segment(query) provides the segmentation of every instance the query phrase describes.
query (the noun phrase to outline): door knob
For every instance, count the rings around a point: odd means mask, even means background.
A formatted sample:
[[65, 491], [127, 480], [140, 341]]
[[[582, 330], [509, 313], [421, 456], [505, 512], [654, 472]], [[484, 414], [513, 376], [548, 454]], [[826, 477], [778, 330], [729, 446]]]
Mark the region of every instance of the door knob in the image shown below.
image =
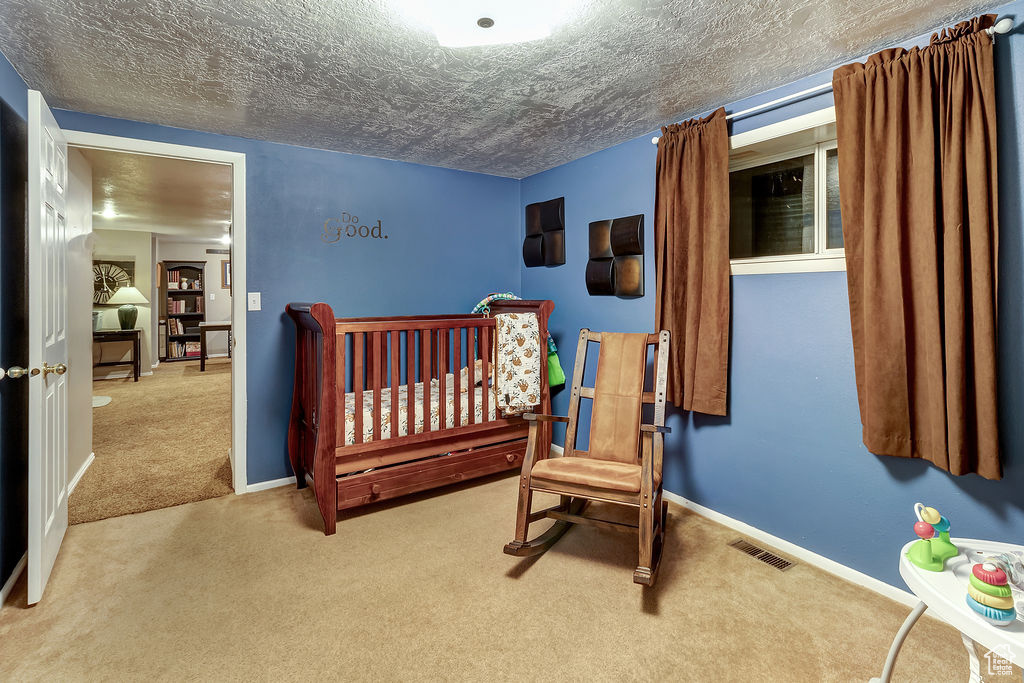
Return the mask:
[[34, 376], [39, 374], [39, 369], [34, 369], [30, 370], [19, 366], [12, 366], [5, 371], [0, 368], [0, 379], [6, 374], [6, 376], [12, 379], [20, 378], [26, 375], [30, 375]]
[[44, 377], [52, 373], [54, 374], [61, 375], [65, 374], [67, 370], [67, 366], [63, 363], [59, 363], [51, 366], [44, 361], [42, 371]]

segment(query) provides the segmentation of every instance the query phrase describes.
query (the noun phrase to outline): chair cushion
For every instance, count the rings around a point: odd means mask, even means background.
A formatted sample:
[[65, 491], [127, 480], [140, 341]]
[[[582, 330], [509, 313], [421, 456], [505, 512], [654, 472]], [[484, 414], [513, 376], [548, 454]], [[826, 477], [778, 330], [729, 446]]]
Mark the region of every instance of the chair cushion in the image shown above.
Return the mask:
[[[557, 490], [559, 484], [568, 484], [628, 493], [636, 493], [640, 491], [642, 470], [640, 465], [582, 457], [560, 457], [543, 459], [537, 462], [532, 469], [532, 479], [541, 487]], [[660, 477], [656, 474], [655, 487], [660, 483]]]
[[591, 457], [636, 465], [639, 460], [639, 430], [647, 352], [647, 335], [635, 333], [630, 334], [602, 332], [593, 401], [588, 449]]

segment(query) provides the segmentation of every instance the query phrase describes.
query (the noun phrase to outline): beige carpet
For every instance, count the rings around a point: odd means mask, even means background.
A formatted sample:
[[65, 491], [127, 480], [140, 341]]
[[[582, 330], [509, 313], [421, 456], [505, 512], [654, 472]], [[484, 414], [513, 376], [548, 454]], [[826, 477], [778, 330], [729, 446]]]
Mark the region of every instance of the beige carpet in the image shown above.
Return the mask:
[[225, 357], [208, 360], [206, 372], [200, 372], [198, 362], [161, 363], [151, 376], [143, 376], [137, 384], [129, 378], [93, 381], [93, 394], [112, 397], [111, 404], [93, 409], [93, 450], [96, 458], [69, 498], [70, 523], [74, 524], [188, 503], [232, 493], [229, 451], [231, 444], [231, 361]]
[[[233, 496], [71, 527], [42, 603], [26, 610], [24, 577], [0, 615], [0, 680], [496, 680], [864, 681], [880, 672], [889, 643], [910, 609], [803, 564], [782, 573], [724, 545], [738, 534], [672, 506], [667, 551], [658, 585], [647, 590], [631, 583], [636, 553], [631, 536], [590, 528], [573, 529], [546, 555], [521, 561], [500, 552], [513, 530], [516, 478], [505, 477], [379, 505], [367, 513], [342, 515], [336, 536], [324, 537], [311, 493], [287, 487], [243, 496]], [[967, 657], [954, 630], [925, 617], [914, 629], [901, 657], [894, 681], [967, 680]]]

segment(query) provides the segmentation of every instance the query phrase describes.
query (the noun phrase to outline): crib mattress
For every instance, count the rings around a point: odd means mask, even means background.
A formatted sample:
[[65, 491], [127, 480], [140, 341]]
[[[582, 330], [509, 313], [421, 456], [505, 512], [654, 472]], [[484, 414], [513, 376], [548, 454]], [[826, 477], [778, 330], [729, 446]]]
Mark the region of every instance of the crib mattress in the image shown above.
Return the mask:
[[[363, 391], [363, 442], [374, 441], [374, 391]], [[354, 393], [347, 393], [345, 397], [345, 445], [355, 444], [355, 432], [356, 398]], [[392, 438], [393, 433], [391, 421], [392, 391], [388, 388], [381, 391], [381, 411], [383, 418], [380, 431], [382, 439]], [[408, 385], [400, 385], [399, 390], [398, 423], [395, 436], [408, 436]], [[440, 430], [440, 401], [442, 400], [439, 381], [435, 379], [430, 381], [430, 420], [431, 430]], [[454, 417], [456, 396], [453, 377], [450, 373], [446, 379], [445, 397], [446, 411], [446, 428], [456, 427]], [[423, 383], [416, 383], [414, 390], [415, 408], [413, 433], [422, 433], [425, 422], [423, 407]], [[475, 386], [474, 423], [484, 422], [482, 407], [484, 386]], [[469, 425], [469, 393], [464, 388], [459, 394], [461, 401], [461, 426]], [[489, 398], [487, 421], [496, 419], [493, 393]]]

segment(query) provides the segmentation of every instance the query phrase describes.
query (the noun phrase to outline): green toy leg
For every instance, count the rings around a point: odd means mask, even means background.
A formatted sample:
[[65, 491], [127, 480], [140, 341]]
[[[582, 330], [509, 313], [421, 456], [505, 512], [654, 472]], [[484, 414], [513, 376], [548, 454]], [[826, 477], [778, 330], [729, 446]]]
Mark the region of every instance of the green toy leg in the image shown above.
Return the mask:
[[941, 532], [939, 538], [925, 539], [919, 540], [913, 544], [908, 552], [908, 559], [917, 566], [925, 570], [937, 572], [943, 571], [946, 560], [956, 556], [959, 552], [955, 545], [951, 543], [948, 532]]
[[944, 561], [936, 558], [933, 552], [931, 543], [932, 539], [921, 539], [913, 544], [907, 554], [910, 561], [917, 566], [928, 571], [939, 572], [943, 570], [944, 566]]
[[944, 565], [945, 561], [953, 557], [957, 556], [959, 552], [957, 547], [951, 543], [948, 530], [940, 533], [938, 538], [931, 539], [931, 547], [933, 555], [938, 561]]

